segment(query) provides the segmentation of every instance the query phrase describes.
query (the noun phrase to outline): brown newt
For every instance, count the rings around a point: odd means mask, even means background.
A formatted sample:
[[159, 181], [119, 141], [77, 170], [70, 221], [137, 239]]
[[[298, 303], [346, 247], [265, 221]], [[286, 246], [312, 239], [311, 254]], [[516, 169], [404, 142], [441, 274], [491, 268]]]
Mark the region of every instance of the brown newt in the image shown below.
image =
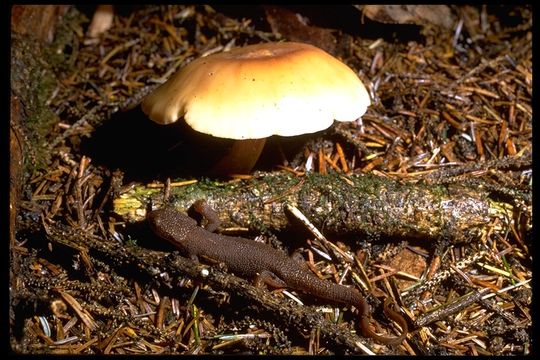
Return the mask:
[[201, 257], [212, 261], [225, 263], [233, 273], [250, 278], [254, 278], [256, 287], [265, 284], [275, 287], [286, 287], [301, 291], [330, 301], [355, 306], [360, 312], [360, 327], [363, 335], [374, 339], [382, 343], [392, 345], [400, 344], [405, 338], [408, 331], [407, 322], [401, 315], [391, 308], [388, 299], [384, 304], [384, 311], [387, 316], [397, 322], [402, 327], [402, 334], [397, 337], [389, 337], [376, 334], [370, 327], [370, 308], [363, 296], [356, 289], [318, 278], [303, 264], [293, 257], [289, 257], [268, 245], [244, 238], [217, 234], [207, 229], [215, 230], [219, 225], [219, 219], [213, 209], [202, 200], [198, 200], [192, 207], [208, 221], [206, 228], [199, 227], [194, 219], [173, 209], [163, 208], [150, 212], [147, 217], [151, 229], [159, 236], [175, 245], [183, 254], [196, 261]]

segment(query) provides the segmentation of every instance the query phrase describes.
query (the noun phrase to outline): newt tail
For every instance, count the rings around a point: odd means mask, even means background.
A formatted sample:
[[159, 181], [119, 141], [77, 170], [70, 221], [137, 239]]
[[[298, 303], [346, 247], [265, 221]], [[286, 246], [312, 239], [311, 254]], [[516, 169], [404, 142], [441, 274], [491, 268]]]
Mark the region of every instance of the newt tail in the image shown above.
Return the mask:
[[402, 332], [400, 336], [396, 337], [392, 337], [382, 336], [377, 334], [372, 330], [370, 326], [369, 321], [371, 317], [369, 311], [369, 307], [363, 299], [364, 305], [359, 308], [361, 320], [360, 321], [360, 327], [364, 336], [373, 338], [375, 340], [381, 343], [389, 345], [396, 345], [401, 344], [406, 337], [408, 330], [408, 326], [405, 318], [394, 310], [389, 307], [392, 305], [390, 298], [387, 298], [384, 303], [384, 313], [391, 319], [395, 321], [400, 325]]

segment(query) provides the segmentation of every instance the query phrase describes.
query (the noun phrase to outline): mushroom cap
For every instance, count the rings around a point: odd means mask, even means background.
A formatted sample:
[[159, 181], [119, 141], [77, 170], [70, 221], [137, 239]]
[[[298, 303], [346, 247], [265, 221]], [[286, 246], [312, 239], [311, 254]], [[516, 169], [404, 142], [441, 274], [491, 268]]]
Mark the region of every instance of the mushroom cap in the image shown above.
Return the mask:
[[196, 59], [183, 68], [143, 100], [141, 109], [154, 121], [161, 124], [173, 123], [183, 116], [185, 120], [194, 130], [218, 137], [236, 139], [256, 139], [274, 135], [291, 136], [319, 131], [328, 128], [334, 121], [354, 121], [363, 115], [371, 102], [367, 91], [359, 78], [348, 66], [319, 48], [304, 43], [282, 42], [252, 45]]

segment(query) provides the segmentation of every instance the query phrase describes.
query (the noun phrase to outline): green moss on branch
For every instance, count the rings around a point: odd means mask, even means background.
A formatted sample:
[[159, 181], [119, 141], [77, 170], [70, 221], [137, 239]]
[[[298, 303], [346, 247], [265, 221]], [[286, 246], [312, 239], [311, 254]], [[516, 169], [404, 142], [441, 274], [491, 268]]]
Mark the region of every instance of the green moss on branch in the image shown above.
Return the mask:
[[[508, 207], [497, 206], [489, 197], [487, 192], [477, 188], [472, 189], [456, 185], [426, 185], [421, 183], [409, 184], [370, 175], [346, 175], [332, 174], [328, 175], [314, 174], [298, 177], [283, 173], [275, 174], [263, 173], [249, 180], [220, 183], [208, 180], [185, 186], [171, 187], [169, 203], [180, 211], [186, 212], [195, 200], [204, 198], [218, 211], [224, 227], [245, 227], [259, 230], [263, 227], [280, 231], [291, 224], [284, 209], [284, 204], [288, 203], [300, 209], [314, 225], [327, 234], [354, 235], [370, 235], [403, 238], [418, 238], [431, 240], [443, 237], [454, 242], [468, 241], [478, 237], [485, 226]], [[149, 202], [155, 207], [163, 206], [163, 192], [159, 189], [136, 186], [114, 200], [114, 211], [130, 222], [143, 221]]]

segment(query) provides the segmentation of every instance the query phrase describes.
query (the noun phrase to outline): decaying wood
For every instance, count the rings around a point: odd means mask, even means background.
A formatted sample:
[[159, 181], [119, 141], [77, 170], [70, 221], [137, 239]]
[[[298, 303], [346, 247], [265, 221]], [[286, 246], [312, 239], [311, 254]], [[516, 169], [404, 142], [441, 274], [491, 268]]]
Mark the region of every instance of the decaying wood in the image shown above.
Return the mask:
[[373, 20], [388, 23], [413, 23], [424, 26], [426, 23], [430, 23], [451, 29], [455, 20], [454, 16], [451, 12], [449, 7], [444, 5], [366, 5], [361, 8], [363, 15], [365, 15]]
[[[370, 175], [309, 174], [299, 178], [285, 173], [272, 174], [262, 173], [249, 180], [221, 183], [206, 181], [171, 188], [169, 205], [185, 213], [196, 199], [205, 198], [212, 207], [218, 211], [224, 227], [245, 227], [256, 230], [262, 226], [274, 230], [283, 230], [290, 224], [283, 204], [288, 203], [298, 208], [318, 227], [325, 233], [332, 234], [379, 235], [398, 238], [420, 238], [426, 241], [443, 238], [456, 242], [468, 241], [477, 238], [483, 227], [491, 221], [493, 216], [501, 215], [512, 207], [507, 204], [498, 204], [489, 198], [489, 193], [478, 188], [472, 189], [455, 185], [437, 185], [409, 184]], [[163, 206], [163, 191], [159, 189], [136, 186], [114, 200], [115, 212], [129, 221], [142, 221], [149, 203], [158, 208]]]
[[57, 24], [68, 9], [70, 5], [14, 5], [11, 12], [11, 26], [12, 32], [23, 35], [28, 34], [34, 36], [39, 40], [43, 42], [51, 42], [54, 36]]

